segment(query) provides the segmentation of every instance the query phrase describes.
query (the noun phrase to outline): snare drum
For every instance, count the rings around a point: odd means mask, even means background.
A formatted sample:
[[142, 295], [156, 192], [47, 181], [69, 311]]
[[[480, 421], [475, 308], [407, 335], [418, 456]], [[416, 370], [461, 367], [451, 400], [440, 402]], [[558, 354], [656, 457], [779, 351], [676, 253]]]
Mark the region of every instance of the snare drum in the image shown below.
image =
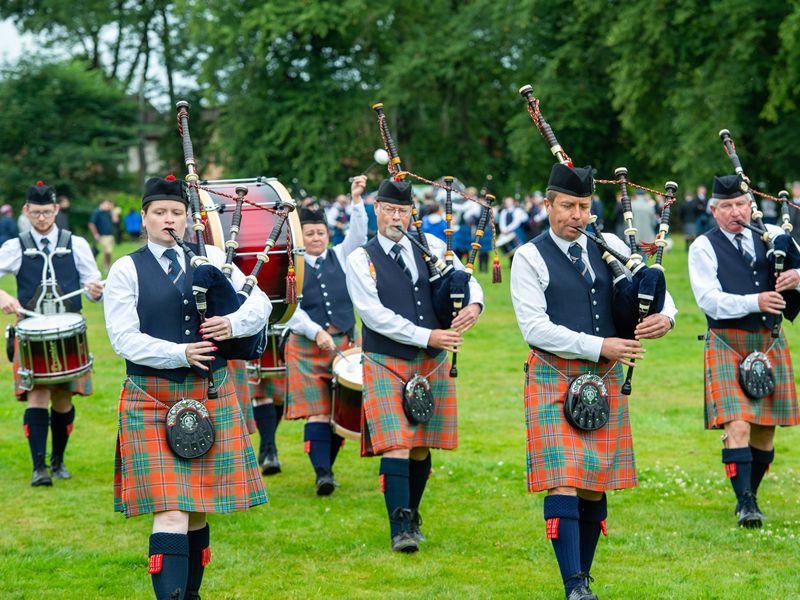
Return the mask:
[[29, 391], [37, 384], [53, 384], [62, 383], [76, 379], [88, 373], [92, 369], [93, 358], [88, 349], [85, 318], [76, 312], [33, 317], [22, 320], [16, 326], [17, 350], [19, 354], [20, 367], [18, 371], [21, 380], [20, 387]]
[[[277, 215], [261, 208], [273, 208], [280, 203], [292, 201], [290, 194], [282, 184], [274, 178], [259, 177], [252, 179], [211, 180], [199, 183], [204, 189], [198, 189], [201, 204], [207, 215], [206, 242], [212, 244], [225, 251], [225, 242], [228, 238], [236, 202], [235, 188], [239, 186], [247, 187], [246, 200], [257, 205], [243, 204], [241, 225], [237, 240], [239, 245], [233, 262], [245, 275], [249, 275], [258, 259], [257, 254], [263, 252], [268, 237], [277, 219]], [[270, 324], [286, 323], [292, 315], [297, 304], [286, 304], [286, 280], [289, 264], [287, 234], [291, 243], [299, 303], [303, 284], [304, 262], [303, 258], [304, 248], [298, 210], [290, 211], [287, 223], [273, 248], [268, 253], [269, 261], [263, 265], [258, 274], [258, 285], [270, 298], [272, 309], [269, 319]]]
[[342, 437], [355, 440], [360, 440], [361, 434], [361, 415], [363, 382], [362, 365], [362, 350], [358, 347], [353, 347], [343, 352], [344, 357], [338, 356], [333, 360], [332, 369], [334, 377], [333, 382], [331, 420], [331, 424], [335, 432]]

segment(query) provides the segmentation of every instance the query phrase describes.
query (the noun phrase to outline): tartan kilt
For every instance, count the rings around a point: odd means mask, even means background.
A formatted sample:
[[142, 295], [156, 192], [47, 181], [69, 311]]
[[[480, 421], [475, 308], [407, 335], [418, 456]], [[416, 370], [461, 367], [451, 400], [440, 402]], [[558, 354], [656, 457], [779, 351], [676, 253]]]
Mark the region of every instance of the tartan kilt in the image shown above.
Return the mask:
[[123, 383], [119, 406], [118, 434], [115, 461], [114, 500], [115, 511], [122, 512], [127, 517], [173, 510], [208, 513], [225, 513], [244, 510], [267, 502], [267, 496], [231, 383], [227, 378], [226, 369], [215, 373], [219, 397], [205, 402], [214, 426], [216, 438], [211, 450], [202, 457], [190, 460], [177, 457], [170, 449], [166, 440], [164, 420], [169, 407], [180, 398], [204, 399], [207, 391], [206, 381], [191, 373], [182, 384], [156, 377], [130, 376]]
[[[290, 333], [286, 346], [287, 383], [284, 419], [299, 419], [317, 415], [331, 414], [332, 362], [337, 357], [334, 353], [319, 349], [316, 342], [294, 333]], [[352, 345], [348, 335], [339, 333], [331, 335], [338, 349], [344, 351]]]
[[[85, 374], [77, 378], [67, 382], [46, 386], [52, 389], [56, 389], [69, 391], [72, 395], [89, 396], [93, 394], [91, 370]], [[21, 387], [21, 379], [17, 372], [21, 367], [20, 354], [18, 346], [19, 340], [15, 337], [14, 344], [14, 355], [13, 364], [14, 392], [18, 400], [23, 402], [27, 401], [27, 391]], [[38, 386], [43, 384], [35, 384]]]
[[[424, 350], [420, 349], [415, 360], [408, 361], [390, 356], [369, 352], [364, 352], [363, 369], [363, 396], [361, 416], [361, 456], [378, 455], [393, 449], [410, 449], [417, 447], [452, 449], [457, 448], [457, 399], [454, 379], [449, 377], [449, 364], [446, 352], [433, 359]], [[416, 374], [427, 376], [431, 385], [435, 411], [430, 420], [426, 424], [412, 425], [405, 416], [402, 406], [403, 383]], [[395, 375], [391, 371], [401, 377], [402, 381]]]
[[228, 360], [227, 363], [229, 377], [232, 381], [236, 396], [248, 433], [253, 434], [257, 429], [253, 413], [253, 408], [250, 399], [250, 393], [246, 370], [247, 362], [243, 360]]
[[250, 394], [254, 402], [260, 399], [272, 398], [275, 405], [283, 405], [286, 393], [287, 377], [274, 377], [262, 378], [256, 383], [250, 382]]
[[[624, 379], [622, 365], [604, 359], [597, 363], [576, 359], [564, 359], [539, 349], [530, 351], [527, 363], [524, 396], [526, 427], [527, 471], [528, 488], [531, 493], [562, 486], [597, 491], [603, 491], [635, 487], [638, 483], [635, 465], [627, 398], [619, 392]], [[603, 377], [608, 390], [610, 410], [609, 423], [596, 431], [582, 431], [572, 427], [564, 417], [564, 403], [569, 384], [573, 379], [584, 373], [592, 373]]]
[[[735, 420], [766, 426], [791, 426], [800, 423], [797, 394], [789, 348], [783, 330], [775, 341], [769, 329], [763, 327], [758, 333], [739, 329], [716, 328], [709, 330], [706, 336], [704, 356], [705, 399], [704, 406], [705, 429], [721, 429], [725, 423]], [[752, 400], [746, 396], [739, 383], [739, 362], [752, 351], [764, 351], [772, 364], [776, 390], [772, 395], [758, 400]]]

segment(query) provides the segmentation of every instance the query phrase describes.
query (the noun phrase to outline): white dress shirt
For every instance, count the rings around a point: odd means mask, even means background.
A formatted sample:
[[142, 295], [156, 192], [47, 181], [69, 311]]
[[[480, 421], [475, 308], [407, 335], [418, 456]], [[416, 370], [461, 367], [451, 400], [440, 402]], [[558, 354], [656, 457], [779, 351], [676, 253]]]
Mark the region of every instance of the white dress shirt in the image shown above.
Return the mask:
[[[158, 369], [171, 369], [190, 366], [186, 357], [187, 344], [170, 342], [141, 333], [137, 309], [138, 298], [140, 293], [136, 268], [131, 256], [124, 256], [114, 263], [109, 272], [105, 289], [105, 319], [108, 336], [116, 353], [133, 363]], [[272, 307], [268, 297], [256, 286], [250, 295], [237, 311], [225, 316], [231, 321], [232, 337], [243, 337], [256, 334], [265, 328]], [[169, 261], [163, 254], [167, 247], [148, 241], [147, 246], [164, 271], [168, 273]], [[225, 253], [216, 247], [207, 245], [206, 249], [210, 264], [220, 267], [225, 263]], [[245, 283], [245, 275], [234, 265], [231, 281], [235, 290], [240, 290]], [[179, 246], [175, 246], [178, 262], [186, 267], [184, 252]]]
[[[368, 219], [363, 202], [353, 204], [349, 229], [343, 241], [332, 249], [344, 272], [347, 257], [355, 250], [367, 242], [367, 235]], [[291, 329], [293, 333], [304, 336], [313, 342], [322, 327], [311, 319], [309, 315], [298, 304], [292, 316], [286, 324]], [[304, 276], [312, 276], [317, 260], [325, 260], [329, 251], [327, 247], [319, 256], [312, 256], [306, 253], [304, 259], [307, 267]]]
[[[348, 290], [352, 301], [363, 323], [372, 330], [399, 343], [425, 348], [428, 344], [432, 330], [428, 328], [418, 326], [409, 320], [387, 308], [380, 301], [375, 280], [370, 273], [369, 262], [365, 251], [356, 251], [349, 256], [346, 270]], [[414, 255], [418, 250], [412, 249], [411, 242], [404, 236], [398, 243], [401, 247], [401, 255], [412, 276], [412, 281], [416, 282], [420, 276]], [[483, 291], [476, 279], [471, 277], [469, 284], [470, 303], [478, 303], [483, 309]], [[430, 250], [437, 256], [443, 259], [446, 248], [446, 243], [430, 234], [425, 234]], [[379, 233], [377, 237], [382, 250], [389, 254], [396, 243]], [[454, 256], [454, 268], [461, 270], [465, 269], [458, 258]]]
[[[545, 262], [537, 247], [532, 243], [527, 243], [518, 248], [512, 263], [510, 286], [513, 304], [520, 329], [525, 340], [528, 344], [567, 359], [582, 359], [597, 362], [600, 358], [600, 353], [604, 338], [572, 330], [564, 326], [553, 323], [546, 312], [547, 306], [545, 293], [550, 281], [549, 271]], [[630, 256], [630, 249], [623, 241], [613, 234], [603, 233], [603, 238], [614, 249], [626, 256]], [[576, 240], [582, 248], [582, 259], [594, 279], [595, 274], [588, 256], [587, 245], [590, 241], [582, 235]], [[662, 314], [674, 319], [677, 312], [672, 296], [667, 292]], [[572, 242], [558, 238], [550, 228], [548, 233], [561, 251], [568, 255], [568, 249]]]
[[[688, 259], [690, 282], [697, 303], [701, 310], [711, 318], [716, 320], [740, 318], [752, 313], [761, 313], [758, 303], [758, 293], [741, 295], [723, 292], [718, 276], [718, 261], [710, 241], [706, 235], [699, 235], [690, 247]], [[752, 256], [756, 257], [752, 231], [743, 229], [742, 247]], [[773, 225], [766, 225], [768, 232], [774, 235], [785, 233], [780, 227]], [[727, 239], [738, 249], [733, 233], [720, 229]]]
[[[99, 282], [101, 278], [94, 256], [86, 239], [72, 234], [72, 255], [79, 277], [79, 281], [82, 286], [92, 282]], [[0, 248], [0, 276], [18, 273], [22, 263], [23, 249], [19, 238], [13, 238], [5, 242]], [[33, 229], [29, 230], [38, 249], [42, 249], [42, 239], [47, 238], [51, 252], [56, 248], [60, 232], [59, 228], [54, 225], [47, 234], [43, 235]], [[89, 296], [83, 293], [91, 302], [99, 302]]]

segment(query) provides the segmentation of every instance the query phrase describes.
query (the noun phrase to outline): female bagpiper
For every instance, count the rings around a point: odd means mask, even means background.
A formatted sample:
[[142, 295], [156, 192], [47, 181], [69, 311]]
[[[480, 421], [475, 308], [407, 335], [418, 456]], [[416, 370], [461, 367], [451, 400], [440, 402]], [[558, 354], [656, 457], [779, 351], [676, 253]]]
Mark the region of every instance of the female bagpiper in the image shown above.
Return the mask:
[[[110, 341], [115, 351], [126, 360], [126, 374], [119, 405], [119, 424], [115, 468], [115, 509], [128, 517], [151, 513], [155, 516], [149, 544], [149, 570], [157, 599], [197, 598], [205, 567], [210, 560], [209, 530], [205, 514], [239, 511], [268, 502], [240, 409], [223, 359], [217, 354], [217, 341], [253, 335], [265, 328], [271, 307], [268, 298], [257, 287], [235, 313], [208, 318], [201, 324], [192, 291], [193, 268], [171, 234], [186, 231], [188, 202], [183, 182], [170, 178], [151, 178], [145, 186], [141, 213], [148, 240], [145, 246], [115, 262], [109, 273], [106, 290], [105, 320]], [[218, 267], [224, 263], [224, 253], [212, 246], [205, 247], [210, 263]], [[244, 284], [245, 276], [235, 266], [231, 281], [237, 290]], [[167, 417], [172, 407], [178, 408], [177, 425], [171, 427]], [[214, 440], [205, 454], [190, 450], [207, 444], [212, 435]], [[217, 394], [209, 393], [208, 373], [212, 374]]]

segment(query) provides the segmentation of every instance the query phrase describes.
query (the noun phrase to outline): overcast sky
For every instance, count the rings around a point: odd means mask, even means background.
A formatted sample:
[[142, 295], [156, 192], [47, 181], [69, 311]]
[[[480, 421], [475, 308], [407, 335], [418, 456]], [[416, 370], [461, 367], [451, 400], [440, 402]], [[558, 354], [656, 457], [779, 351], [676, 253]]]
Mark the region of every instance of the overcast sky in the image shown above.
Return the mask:
[[0, 21], [0, 61], [15, 61], [19, 56], [23, 48], [24, 44], [11, 20]]

